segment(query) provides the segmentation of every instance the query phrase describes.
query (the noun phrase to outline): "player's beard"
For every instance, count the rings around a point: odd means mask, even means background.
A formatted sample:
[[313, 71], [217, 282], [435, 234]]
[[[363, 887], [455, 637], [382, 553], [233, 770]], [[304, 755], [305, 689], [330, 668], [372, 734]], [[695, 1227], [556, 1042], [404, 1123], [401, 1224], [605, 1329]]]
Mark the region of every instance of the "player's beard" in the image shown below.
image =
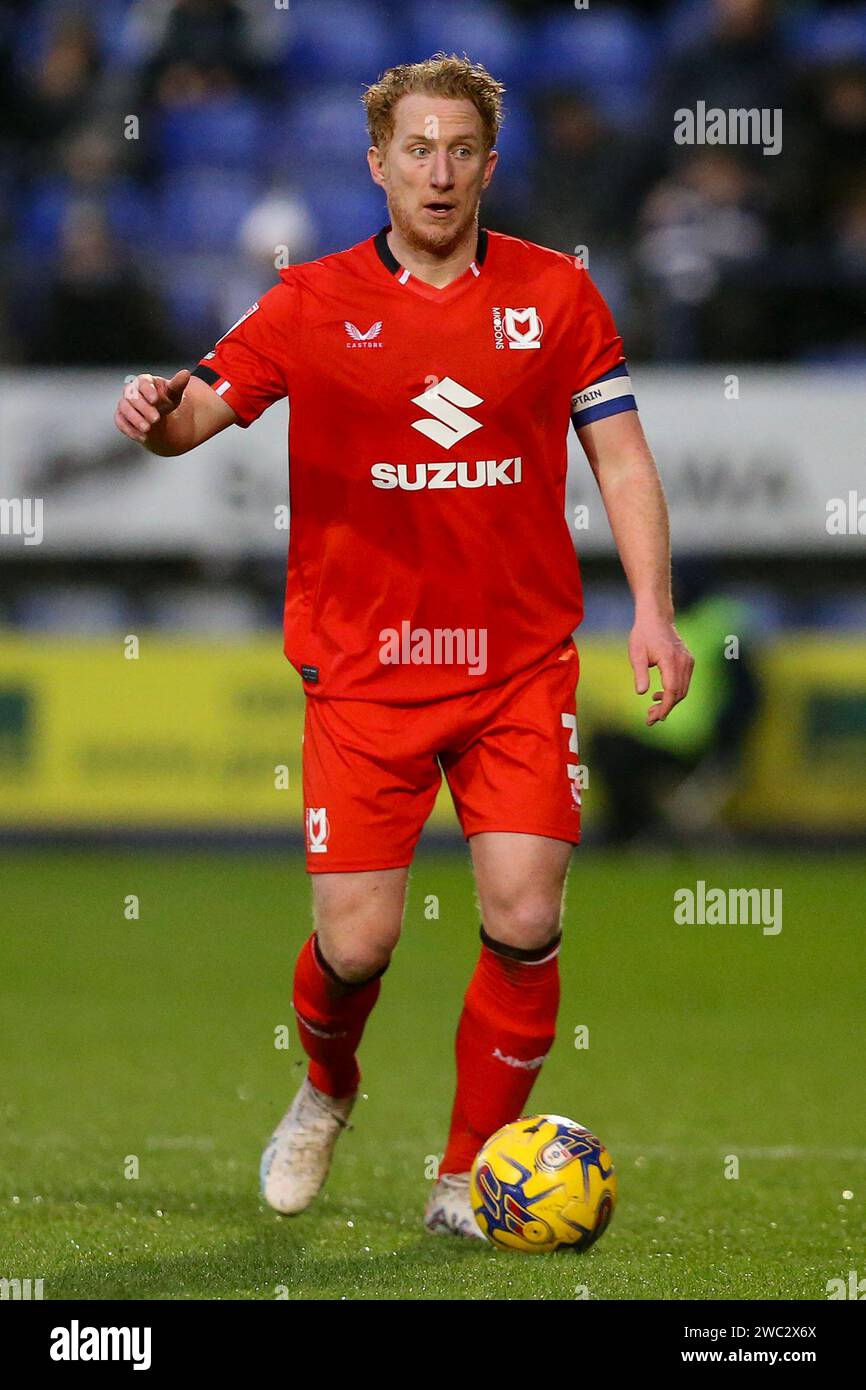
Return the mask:
[[432, 224], [428, 227], [412, 220], [399, 201], [395, 200], [389, 211], [392, 223], [412, 250], [445, 259], [452, 253], [471, 227], [477, 223], [479, 206], [479, 201], [469, 202], [462, 218], [449, 227]]

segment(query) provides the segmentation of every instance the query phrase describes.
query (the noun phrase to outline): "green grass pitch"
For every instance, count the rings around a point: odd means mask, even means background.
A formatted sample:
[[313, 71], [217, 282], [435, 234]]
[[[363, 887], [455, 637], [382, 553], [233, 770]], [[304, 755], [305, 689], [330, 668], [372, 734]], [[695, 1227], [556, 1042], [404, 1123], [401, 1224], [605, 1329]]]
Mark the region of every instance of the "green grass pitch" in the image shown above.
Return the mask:
[[[568, 891], [559, 1038], [533, 1093], [532, 1108], [567, 1114], [601, 1134], [618, 1164], [621, 1198], [610, 1230], [587, 1255], [521, 1256], [422, 1232], [426, 1161], [443, 1150], [453, 1082], [453, 1035], [463, 991], [479, 947], [468, 855], [420, 854], [412, 872], [405, 930], [362, 1045], [363, 1091], [322, 1199], [302, 1218], [280, 1219], [259, 1199], [257, 1170], [261, 1149], [302, 1077], [301, 1053], [293, 1027], [288, 1052], [274, 1047], [274, 1028], [291, 1023], [290, 984], [294, 956], [310, 925], [309, 884], [297, 856], [4, 851], [0, 857], [2, 1076], [0, 1095], [0, 1277], [44, 1279], [44, 1298], [215, 1299], [465, 1299], [684, 1298], [824, 1299], [829, 1279], [866, 1276], [866, 1069], [862, 1063], [866, 946], [862, 923], [866, 867], [852, 858], [751, 853], [664, 860], [580, 851], [574, 857]], [[714, 886], [783, 888], [783, 930], [769, 937], [757, 926], [676, 926], [672, 893], [700, 878]], [[127, 894], [140, 897], [140, 921], [123, 918]], [[439, 920], [424, 917], [429, 894], [439, 897]], [[589, 1048], [574, 1047], [578, 1026], [589, 1028]], [[725, 1178], [730, 1155], [739, 1160], [739, 1178]], [[139, 1176], [124, 1176], [133, 1155]]]

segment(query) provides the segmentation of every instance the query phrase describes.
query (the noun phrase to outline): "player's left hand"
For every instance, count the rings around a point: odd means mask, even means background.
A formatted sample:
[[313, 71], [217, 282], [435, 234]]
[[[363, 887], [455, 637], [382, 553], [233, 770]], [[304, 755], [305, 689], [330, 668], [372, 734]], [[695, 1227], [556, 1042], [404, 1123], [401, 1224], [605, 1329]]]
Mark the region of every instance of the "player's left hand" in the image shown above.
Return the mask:
[[629, 658], [635, 675], [635, 690], [638, 695], [646, 694], [649, 688], [649, 670], [654, 667], [658, 669], [663, 689], [652, 694], [654, 703], [648, 710], [646, 724], [650, 726], [665, 719], [672, 708], [684, 698], [688, 691], [694, 664], [694, 659], [677, 632], [674, 624], [661, 617], [639, 616], [635, 621], [629, 640]]

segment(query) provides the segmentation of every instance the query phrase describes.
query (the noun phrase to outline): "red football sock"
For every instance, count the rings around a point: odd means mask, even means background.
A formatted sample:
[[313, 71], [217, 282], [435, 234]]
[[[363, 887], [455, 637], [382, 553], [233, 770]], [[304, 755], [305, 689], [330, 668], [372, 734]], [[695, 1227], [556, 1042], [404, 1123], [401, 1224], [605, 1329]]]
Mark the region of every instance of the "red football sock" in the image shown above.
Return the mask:
[[301, 1043], [310, 1060], [308, 1073], [310, 1081], [317, 1089], [334, 1098], [345, 1097], [358, 1089], [361, 1074], [355, 1054], [360, 1042], [366, 1021], [379, 995], [384, 968], [369, 980], [356, 984], [341, 981], [322, 956], [315, 932], [299, 952], [295, 971], [293, 1001]]
[[[468, 1171], [479, 1148], [497, 1129], [526, 1113], [525, 1106], [542, 1062], [553, 1042], [560, 993], [558, 963], [559, 936], [541, 951], [504, 955], [484, 944], [465, 998], [456, 1038], [457, 1087], [446, 1151], [439, 1169], [441, 1174]], [[490, 940], [482, 930], [482, 942]]]

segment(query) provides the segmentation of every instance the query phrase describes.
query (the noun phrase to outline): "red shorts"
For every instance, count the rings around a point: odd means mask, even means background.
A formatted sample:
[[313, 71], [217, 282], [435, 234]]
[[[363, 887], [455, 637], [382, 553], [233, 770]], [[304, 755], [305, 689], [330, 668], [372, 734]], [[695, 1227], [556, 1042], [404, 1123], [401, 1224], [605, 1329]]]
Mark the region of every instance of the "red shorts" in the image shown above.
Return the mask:
[[360, 871], [408, 866], [445, 774], [464, 837], [485, 831], [523, 832], [579, 843], [580, 836], [580, 784], [575, 701], [580, 659], [570, 637], [545, 658], [497, 686], [422, 704], [402, 705], [307, 696], [303, 750], [306, 854], [308, 872]]

